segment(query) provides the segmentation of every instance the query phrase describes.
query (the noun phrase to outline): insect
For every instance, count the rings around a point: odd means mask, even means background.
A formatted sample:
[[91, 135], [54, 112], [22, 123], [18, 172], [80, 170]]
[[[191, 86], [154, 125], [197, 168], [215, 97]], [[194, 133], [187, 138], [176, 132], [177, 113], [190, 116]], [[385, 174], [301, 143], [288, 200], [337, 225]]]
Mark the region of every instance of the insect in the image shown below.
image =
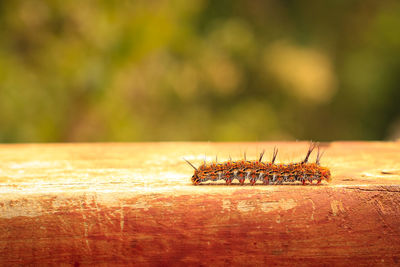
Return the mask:
[[[192, 183], [195, 185], [208, 181], [226, 180], [226, 184], [230, 185], [236, 178], [242, 186], [247, 179], [253, 186], [258, 180], [265, 184], [277, 184], [301, 182], [303, 185], [307, 182], [311, 184], [316, 180], [318, 185], [323, 180], [331, 182], [331, 174], [329, 168], [320, 166], [320, 160], [322, 156], [319, 145], [311, 143], [304, 160], [296, 163], [282, 164], [274, 164], [279, 150], [275, 146], [271, 162], [262, 162], [265, 151], [261, 152], [258, 160], [252, 161], [248, 161], [244, 156], [244, 160], [236, 161], [231, 160], [221, 163], [214, 162], [212, 163], [205, 163], [197, 168], [190, 162], [184, 159], [195, 171], [191, 179]], [[316, 163], [309, 163], [308, 161], [312, 151], [317, 147], [317, 151]]]

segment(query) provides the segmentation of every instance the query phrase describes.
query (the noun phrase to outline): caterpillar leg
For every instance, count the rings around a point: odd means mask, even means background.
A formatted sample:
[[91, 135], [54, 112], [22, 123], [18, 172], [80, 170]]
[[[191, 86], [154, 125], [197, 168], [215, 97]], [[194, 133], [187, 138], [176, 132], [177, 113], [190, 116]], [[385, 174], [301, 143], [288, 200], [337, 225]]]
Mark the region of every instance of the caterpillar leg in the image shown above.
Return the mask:
[[249, 180], [251, 185], [254, 185], [259, 178], [263, 176], [262, 175], [261, 173], [258, 177], [254, 174], [252, 175], [248, 175]]
[[268, 185], [269, 184], [269, 180], [265, 180], [264, 179], [263, 184]]
[[245, 180], [244, 174], [242, 173], [240, 173], [237, 178], [240, 184], [243, 185]]
[[305, 185], [305, 180], [302, 180], [302, 185]]
[[[254, 174], [249, 177], [249, 180], [252, 186], [253, 185], [256, 183], [257, 179], [256, 175]], [[260, 174], [259, 177], [261, 176], [262, 178], [262, 174]]]
[[317, 184], [320, 184], [321, 183], [321, 179], [318, 179]]

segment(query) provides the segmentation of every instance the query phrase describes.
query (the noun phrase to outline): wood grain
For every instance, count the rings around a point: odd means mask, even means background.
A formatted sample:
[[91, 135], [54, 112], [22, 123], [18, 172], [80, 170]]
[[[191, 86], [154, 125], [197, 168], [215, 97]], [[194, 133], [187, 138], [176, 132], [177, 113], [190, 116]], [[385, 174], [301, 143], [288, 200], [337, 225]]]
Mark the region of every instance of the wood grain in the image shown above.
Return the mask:
[[303, 157], [308, 145], [305, 141], [281, 143], [139, 143], [75, 144], [34, 144], [0, 145], [0, 265], [18, 265], [68, 264], [75, 265], [183, 265], [263, 265], [267, 264], [296, 265], [396, 265], [400, 264], [400, 142], [337, 142], [322, 144], [326, 151], [321, 163], [331, 168], [334, 180], [330, 184], [265, 186], [235, 185], [228, 186], [217, 184], [194, 186], [189, 181], [194, 170], [182, 160], [183, 156], [197, 165], [202, 162], [206, 153], [210, 161], [217, 154], [220, 161], [230, 156], [239, 158], [245, 150], [249, 158], [254, 157], [264, 148], [270, 153], [275, 145], [279, 146], [278, 162], [298, 161]]

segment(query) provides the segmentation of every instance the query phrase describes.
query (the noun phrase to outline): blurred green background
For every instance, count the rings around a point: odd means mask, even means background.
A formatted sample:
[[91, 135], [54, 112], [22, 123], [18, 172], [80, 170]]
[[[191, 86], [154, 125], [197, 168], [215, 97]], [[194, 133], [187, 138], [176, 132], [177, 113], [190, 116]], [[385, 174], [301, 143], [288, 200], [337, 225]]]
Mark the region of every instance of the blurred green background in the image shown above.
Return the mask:
[[179, 0], [175, 1], [58, 1], [14, 0], [0, 2], [0, 142], [117, 141], [171, 141], [175, 140], [248, 141], [309, 139], [322, 141], [356, 139], [395, 139], [400, 137], [400, 2], [371, 0], [289, 1], [268, 0], [236, 1]]

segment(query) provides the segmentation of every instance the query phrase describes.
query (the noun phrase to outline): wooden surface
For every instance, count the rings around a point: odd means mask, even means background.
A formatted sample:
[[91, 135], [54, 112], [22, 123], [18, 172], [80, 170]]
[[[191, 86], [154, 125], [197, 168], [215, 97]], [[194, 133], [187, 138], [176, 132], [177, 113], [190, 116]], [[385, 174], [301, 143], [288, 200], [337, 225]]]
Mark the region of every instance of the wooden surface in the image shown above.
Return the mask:
[[321, 163], [331, 168], [333, 177], [331, 184], [311, 185], [254, 185], [207, 185], [193, 186], [189, 181], [194, 170], [183, 161], [183, 156], [198, 166], [206, 154], [211, 161], [217, 153], [219, 159], [238, 158], [246, 151], [248, 158], [255, 158], [264, 147], [268, 158], [276, 144], [279, 149], [278, 162], [297, 161], [304, 157], [308, 144], [304, 142], [292, 143], [153, 143], [0, 145], [0, 264], [5, 266], [54, 264], [89, 265], [97, 264], [114, 265], [188, 265], [259, 265], [272, 264], [291, 265], [295, 264], [308, 265], [400, 265], [400, 142], [336, 142], [322, 145], [326, 151]]

